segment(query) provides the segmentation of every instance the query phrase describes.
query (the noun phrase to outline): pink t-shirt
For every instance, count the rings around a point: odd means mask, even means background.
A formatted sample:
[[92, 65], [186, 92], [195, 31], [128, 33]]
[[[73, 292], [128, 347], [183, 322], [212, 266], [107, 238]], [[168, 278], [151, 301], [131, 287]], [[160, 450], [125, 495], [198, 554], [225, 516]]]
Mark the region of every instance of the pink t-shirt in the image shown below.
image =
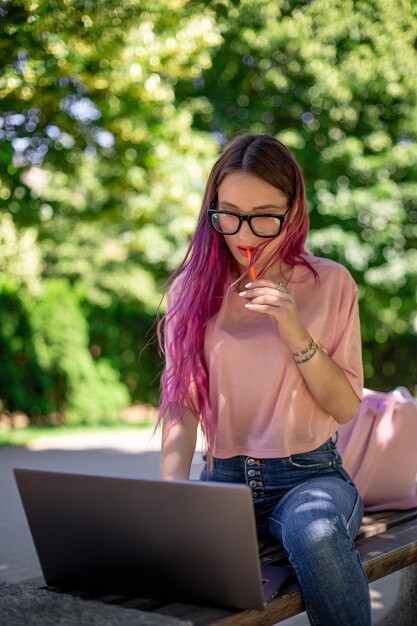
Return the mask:
[[[247, 310], [244, 304], [248, 301], [235, 291], [225, 295], [220, 311], [208, 321], [205, 336], [204, 354], [209, 376], [209, 400], [218, 424], [213, 453], [215, 457], [224, 458], [240, 455], [262, 458], [284, 457], [317, 448], [336, 432], [337, 424], [333, 417], [321, 409], [310, 393], [288, 347], [281, 339], [277, 325], [266, 315]], [[296, 265], [288, 287], [293, 290], [300, 320], [314, 338], [345, 373], [357, 397], [362, 400], [363, 381], [362, 354], [356, 284], [347, 269], [334, 261], [306, 254], [305, 258], [313, 265], [319, 276], [318, 283], [310, 270], [302, 265]], [[173, 283], [168, 296], [168, 309], [172, 304], [181, 277]], [[189, 394], [195, 394], [195, 383], [190, 381]]]
[[[217, 434], [213, 453], [215, 457], [224, 458], [240, 455], [262, 458], [284, 457], [314, 449], [323, 443], [337, 431], [337, 424], [333, 417], [321, 409], [310, 393], [288, 347], [280, 337], [279, 328], [267, 315], [247, 310], [244, 305], [248, 301], [234, 292], [225, 296], [219, 312], [209, 320], [206, 330], [204, 351], [209, 377], [209, 395], [211, 407], [218, 420]], [[318, 273], [320, 281], [316, 282], [313, 273], [303, 265], [296, 265], [288, 286], [294, 293], [300, 321], [345, 373], [357, 397], [362, 400], [363, 377], [360, 329], [356, 285], [347, 269], [333, 261], [306, 254], [305, 258], [312, 264]]]

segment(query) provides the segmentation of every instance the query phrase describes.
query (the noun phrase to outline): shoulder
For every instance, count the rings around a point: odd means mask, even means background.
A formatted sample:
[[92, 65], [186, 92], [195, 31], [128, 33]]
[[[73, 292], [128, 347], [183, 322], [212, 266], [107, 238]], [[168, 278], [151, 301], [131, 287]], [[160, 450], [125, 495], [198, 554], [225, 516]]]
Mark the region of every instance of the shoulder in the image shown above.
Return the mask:
[[345, 289], [350, 287], [354, 292], [357, 288], [356, 284], [349, 270], [342, 264], [331, 259], [320, 257], [305, 253], [303, 257], [315, 270], [319, 277], [320, 283], [330, 286], [335, 286], [344, 288]]

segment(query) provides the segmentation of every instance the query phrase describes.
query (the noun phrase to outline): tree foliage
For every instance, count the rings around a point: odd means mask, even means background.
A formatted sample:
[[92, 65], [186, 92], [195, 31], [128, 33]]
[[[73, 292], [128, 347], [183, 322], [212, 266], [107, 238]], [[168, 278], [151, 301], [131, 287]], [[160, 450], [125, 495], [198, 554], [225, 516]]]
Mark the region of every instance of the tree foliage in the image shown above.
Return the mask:
[[[144, 349], [159, 300], [158, 285], [181, 260], [192, 232], [206, 174], [219, 146], [212, 138], [192, 128], [193, 117], [185, 106], [177, 106], [174, 89], [178, 78], [190, 79], [210, 63], [210, 49], [221, 42], [213, 17], [202, 15], [197, 6], [191, 12], [184, 2], [164, 2], [164, 11], [155, 10], [154, 2], [95, 2], [3, 2], [2, 19], [0, 97], [3, 112], [0, 122], [1, 156], [0, 199], [7, 218], [0, 230], [10, 243], [4, 265], [3, 281], [15, 283], [39, 300], [50, 278], [65, 277], [82, 302], [84, 316], [89, 324], [89, 342], [98, 361], [106, 358], [121, 375], [134, 399], [157, 402], [157, 375], [161, 365], [154, 343], [138, 365], [138, 356]], [[17, 408], [19, 401], [4, 389], [1, 394], [8, 408]], [[118, 318], [129, 319], [129, 329], [115, 329]], [[16, 272], [17, 263], [25, 264], [21, 272]], [[30, 252], [24, 244], [30, 238]], [[38, 271], [32, 261], [32, 257], [38, 261]]]
[[242, 130], [273, 133], [291, 148], [302, 166], [306, 178], [312, 228], [308, 245], [313, 252], [334, 258], [348, 266], [359, 284], [367, 384], [387, 388], [394, 383], [415, 386], [417, 378], [417, 366], [415, 357], [417, 264], [417, 106], [417, 7], [410, 2], [389, 0], [299, 3], [291, 2], [252, 2], [248, 0], [229, 10], [230, 24], [223, 32], [224, 42], [213, 59], [212, 68], [204, 72], [197, 86], [183, 80], [177, 89], [178, 99], [189, 103], [199, 98], [205, 102], [204, 112], [195, 115], [195, 126], [201, 130], [216, 131], [225, 139]]
[[[25, 297], [40, 307], [54, 279], [65, 279], [66, 290], [74, 296], [86, 325], [82, 333], [95, 367], [74, 365], [60, 393], [67, 400], [80, 380], [88, 380], [86, 398], [97, 380], [107, 381], [121, 407], [117, 370], [132, 398], [156, 402], [160, 363], [154, 344], [142, 352], [160, 299], [160, 284], [182, 259], [195, 224], [207, 174], [225, 141], [242, 130], [275, 134], [294, 152], [306, 176], [312, 230], [308, 242], [311, 251], [337, 259], [349, 267], [359, 286], [367, 386], [386, 390], [396, 384], [416, 385], [417, 191], [416, 157], [417, 111], [417, 8], [407, 0], [362, 0], [299, 2], [292, 0], [220, 0], [209, 3], [198, 0], [122, 0], [115, 5], [111, 0], [19, 0], [0, 3], [0, 204], [0, 238], [3, 250], [0, 283], [6, 309], [24, 310]], [[37, 352], [39, 326], [26, 341], [24, 326], [15, 319], [15, 333], [20, 333], [28, 351], [22, 362], [17, 344], [3, 335], [2, 360], [14, 363], [14, 380], [38, 379], [46, 374]], [[9, 409], [22, 408], [22, 393], [2, 385], [0, 395]], [[33, 411], [45, 411], [38, 382]], [[64, 350], [57, 335], [48, 339], [58, 352]], [[65, 318], [65, 297], [58, 300]]]

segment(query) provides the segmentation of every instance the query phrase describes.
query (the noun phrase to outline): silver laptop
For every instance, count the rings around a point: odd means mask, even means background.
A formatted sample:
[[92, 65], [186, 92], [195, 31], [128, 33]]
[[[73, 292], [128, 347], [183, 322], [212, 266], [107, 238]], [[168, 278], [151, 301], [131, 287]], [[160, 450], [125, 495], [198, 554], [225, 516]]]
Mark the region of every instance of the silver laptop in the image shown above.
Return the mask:
[[114, 593], [133, 593], [140, 597], [207, 605], [225, 606], [243, 609], [262, 609], [276, 594], [291, 572], [292, 568], [260, 564], [251, 491], [246, 485], [193, 481], [166, 481], [25, 469], [13, 470], [46, 583], [51, 586]]

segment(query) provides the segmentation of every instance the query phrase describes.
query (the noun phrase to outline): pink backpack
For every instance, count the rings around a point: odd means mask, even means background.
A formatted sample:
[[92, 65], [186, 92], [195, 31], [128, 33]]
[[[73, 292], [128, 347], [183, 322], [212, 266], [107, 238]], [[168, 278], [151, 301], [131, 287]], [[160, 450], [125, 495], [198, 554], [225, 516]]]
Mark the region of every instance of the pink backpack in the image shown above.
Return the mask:
[[342, 457], [344, 467], [353, 479], [368, 511], [376, 511], [390, 509], [407, 509], [417, 507], [417, 488], [416, 484], [417, 462], [417, 402], [405, 387], [398, 387], [392, 391], [387, 393], [364, 389], [363, 401], [355, 418], [348, 423], [338, 427], [338, 449]]

